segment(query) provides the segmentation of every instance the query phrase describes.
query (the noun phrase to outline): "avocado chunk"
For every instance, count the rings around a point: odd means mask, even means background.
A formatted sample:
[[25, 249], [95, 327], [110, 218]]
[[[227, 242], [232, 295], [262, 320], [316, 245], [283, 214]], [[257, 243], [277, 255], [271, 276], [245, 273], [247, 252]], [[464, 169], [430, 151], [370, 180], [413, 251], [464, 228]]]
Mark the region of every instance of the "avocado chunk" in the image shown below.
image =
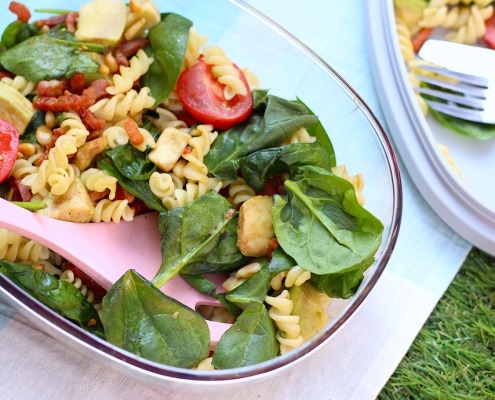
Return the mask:
[[124, 2], [120, 0], [93, 0], [81, 6], [79, 13], [79, 17], [77, 27], [75, 34], [77, 40], [97, 43], [106, 46], [111, 46], [117, 44], [120, 40], [123, 34], [126, 24], [128, 9]]
[[36, 212], [39, 214], [56, 219], [72, 222], [90, 222], [95, 210], [91, 199], [86, 189], [80, 179], [76, 178], [67, 191], [67, 192], [62, 195], [54, 195], [50, 194], [45, 200], [46, 207]]
[[22, 94], [18, 90], [0, 81], [0, 119], [7, 121], [14, 125], [21, 136], [23, 134], [27, 126], [33, 117], [36, 111], [31, 102]]
[[317, 291], [307, 282], [306, 282], [299, 286], [292, 286], [290, 289], [290, 297], [293, 302], [293, 306], [292, 315], [296, 315], [300, 317], [300, 321], [299, 324], [301, 329], [300, 333], [305, 341], [312, 337], [326, 325], [328, 316], [325, 308], [329, 301], [329, 297], [324, 294]]

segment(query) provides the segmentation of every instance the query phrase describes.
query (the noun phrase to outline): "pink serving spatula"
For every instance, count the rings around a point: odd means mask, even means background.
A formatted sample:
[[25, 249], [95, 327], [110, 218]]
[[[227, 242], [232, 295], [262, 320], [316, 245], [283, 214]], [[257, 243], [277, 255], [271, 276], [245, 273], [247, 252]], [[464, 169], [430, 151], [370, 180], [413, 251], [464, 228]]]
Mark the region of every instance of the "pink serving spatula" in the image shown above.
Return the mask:
[[[157, 220], [159, 215], [155, 212], [139, 215], [129, 222], [123, 221], [119, 223], [77, 223], [62, 221], [46, 217], [26, 210], [0, 198], [0, 227], [29, 238], [47, 247], [69, 261], [107, 290], [129, 269], [134, 269], [150, 281], [159, 269], [162, 259], [160, 244], [160, 237]], [[199, 305], [208, 305], [219, 306], [219, 302], [214, 298], [201, 294], [189, 286], [181, 277], [177, 276], [165, 284], [160, 290], [194, 310]], [[222, 335], [231, 325], [207, 320], [210, 331], [211, 346], [214, 347]]]

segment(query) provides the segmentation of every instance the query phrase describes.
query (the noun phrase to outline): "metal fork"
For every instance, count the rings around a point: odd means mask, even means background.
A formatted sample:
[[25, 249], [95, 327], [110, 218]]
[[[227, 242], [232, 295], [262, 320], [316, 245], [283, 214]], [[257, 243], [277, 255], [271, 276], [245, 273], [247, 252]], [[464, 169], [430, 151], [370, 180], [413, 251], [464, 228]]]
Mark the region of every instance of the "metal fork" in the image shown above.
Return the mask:
[[419, 81], [428, 84], [428, 88], [423, 86], [414, 88], [416, 92], [427, 95], [426, 100], [432, 109], [467, 120], [483, 123], [495, 123], [495, 51], [483, 48], [444, 41], [430, 39], [422, 47], [419, 53], [420, 58], [427, 61], [416, 63], [414, 70]]
[[431, 108], [440, 112], [463, 119], [476, 122], [490, 124], [495, 123], [495, 82], [491, 81], [487, 78], [452, 71], [442, 67], [431, 65], [422, 65], [417, 68], [436, 73], [435, 77], [425, 76], [419, 74], [415, 75], [418, 80], [432, 86], [428, 87], [424, 87], [420, 86], [414, 87], [414, 91], [429, 96], [425, 99]]

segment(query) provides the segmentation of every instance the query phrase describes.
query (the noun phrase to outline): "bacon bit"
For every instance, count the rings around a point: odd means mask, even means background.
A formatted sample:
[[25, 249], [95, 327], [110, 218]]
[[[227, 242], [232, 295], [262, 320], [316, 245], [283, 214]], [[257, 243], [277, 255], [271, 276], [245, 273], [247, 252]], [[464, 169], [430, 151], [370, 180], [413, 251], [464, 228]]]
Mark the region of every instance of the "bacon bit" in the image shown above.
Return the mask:
[[93, 130], [92, 132], [91, 130], [86, 140], [88, 142], [99, 138], [102, 136], [103, 132], [102, 130]]
[[0, 79], [1, 79], [5, 77], [12, 78], [12, 80], [15, 76], [15, 75], [7, 71], [0, 71]]
[[17, 16], [19, 22], [20, 21], [26, 23], [28, 23], [30, 18], [31, 18], [31, 14], [28, 8], [23, 4], [15, 1], [11, 1], [9, 5], [9, 10]]
[[34, 108], [47, 111], [60, 112], [69, 111], [73, 110], [77, 112], [88, 108], [101, 98], [107, 95], [105, 88], [109, 86], [109, 82], [105, 79], [98, 79], [91, 83], [88, 88], [84, 89], [81, 95], [71, 93], [66, 91], [62, 96], [56, 98], [52, 97], [38, 97], [33, 100], [33, 104]]
[[38, 96], [43, 97], [58, 97], [62, 96], [68, 87], [66, 79], [57, 80], [43, 80], [38, 83], [36, 91]]
[[141, 145], [144, 141], [144, 137], [140, 131], [138, 126], [136, 122], [131, 118], [127, 118], [124, 122], [124, 127], [129, 137], [130, 143], [136, 146], [137, 146]]
[[102, 199], [107, 198], [110, 192], [109, 189], [107, 189], [102, 192], [92, 191], [88, 191], [88, 194], [92, 202], [97, 202]]
[[188, 145], [189, 146], [186, 146], [182, 153], [183, 156], [186, 156], [192, 152], [192, 148]]
[[69, 89], [71, 93], [80, 94], [82, 93], [85, 87], [85, 77], [83, 73], [77, 73], [75, 74], [69, 78]]
[[94, 295], [94, 302], [99, 303], [106, 293], [105, 289], [98, 284], [98, 283], [77, 267], [73, 264], [67, 261], [62, 264], [62, 271], [71, 270], [74, 274], [74, 276], [80, 279], [88, 289], [92, 291]]
[[116, 51], [114, 57], [116, 62], [118, 66], [123, 66], [128, 67], [129, 65], [129, 61], [127, 57], [121, 52], [120, 51]]
[[87, 324], [87, 327], [90, 327], [96, 325], [97, 322], [95, 322], [97, 321], [93, 318], [89, 320]]
[[139, 50], [147, 47], [149, 43], [149, 40], [144, 38], [137, 38], [125, 42], [119, 45], [116, 52], [121, 54], [128, 59], [135, 55]]
[[229, 209], [226, 214], [225, 217], [225, 219], [229, 220], [230, 219], [235, 215], [236, 211], [235, 209]]
[[104, 129], [105, 127], [105, 122], [103, 119], [97, 118], [89, 109], [85, 109], [80, 111], [80, 114], [83, 122], [86, 127], [91, 131], [100, 131]]
[[15, 179], [12, 175], [9, 179], [9, 184], [12, 189], [12, 201], [30, 201], [32, 197], [32, 194], [29, 188], [21, 183], [22, 179]]
[[118, 183], [117, 185], [115, 197], [115, 200], [127, 200], [129, 204], [133, 203], [136, 199], [136, 197], [121, 186]]
[[67, 15], [66, 21], [65, 21], [68, 32], [75, 33], [76, 29], [76, 24], [79, 14], [76, 12], [69, 12]]
[[429, 38], [433, 31], [433, 28], [423, 28], [419, 30], [419, 32], [412, 37], [412, 42], [413, 48], [416, 53], [418, 53], [422, 46], [428, 38]]
[[268, 250], [269, 258], [271, 259], [273, 253], [279, 245], [278, 241], [275, 237], [271, 239], [268, 245]]
[[62, 23], [65, 23], [68, 14], [61, 14], [45, 19], [40, 19], [35, 21], [35, 26], [39, 28], [44, 27], [42, 26], [47, 26], [50, 28], [52, 28]]

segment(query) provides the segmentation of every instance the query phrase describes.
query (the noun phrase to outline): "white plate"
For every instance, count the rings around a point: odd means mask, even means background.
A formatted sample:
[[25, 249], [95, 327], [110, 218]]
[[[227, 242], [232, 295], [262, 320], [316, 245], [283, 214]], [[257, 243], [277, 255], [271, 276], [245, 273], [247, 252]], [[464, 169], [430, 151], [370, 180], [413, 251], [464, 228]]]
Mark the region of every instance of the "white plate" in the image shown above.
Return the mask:
[[[393, 1], [367, 2], [368, 10], [368, 46], [373, 75], [383, 112], [393, 140], [408, 171], [417, 187], [428, 203], [443, 220], [460, 235], [477, 247], [495, 256], [495, 186], [493, 178], [495, 174], [495, 138], [487, 141], [482, 141], [463, 136], [440, 125], [432, 116], [424, 117], [417, 103], [414, 93], [407, 76], [407, 71], [401, 54], [397, 36]], [[461, 177], [457, 174], [445, 155], [441, 151], [440, 145], [446, 146], [448, 153], [461, 173]]]

